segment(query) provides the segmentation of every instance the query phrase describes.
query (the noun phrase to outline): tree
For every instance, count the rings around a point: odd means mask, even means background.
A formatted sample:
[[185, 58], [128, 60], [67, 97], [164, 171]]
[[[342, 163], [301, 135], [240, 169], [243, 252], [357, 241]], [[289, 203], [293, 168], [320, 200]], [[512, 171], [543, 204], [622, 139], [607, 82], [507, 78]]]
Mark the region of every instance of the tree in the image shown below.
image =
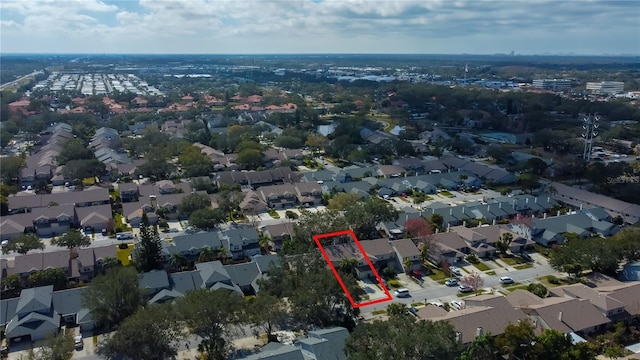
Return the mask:
[[62, 236], [51, 240], [51, 244], [57, 246], [61, 247], [65, 247], [69, 249], [80, 247], [88, 247], [91, 243], [91, 237], [82, 234], [79, 230], [75, 229], [71, 229]]
[[534, 157], [527, 160], [524, 166], [527, 171], [533, 174], [538, 175], [543, 175], [548, 166], [546, 162], [540, 158]]
[[238, 307], [241, 303], [238, 293], [227, 290], [209, 290], [203, 289], [187, 292], [184, 297], [179, 299], [176, 304], [177, 312], [184, 321], [190, 333], [198, 336], [202, 339], [199, 348], [207, 360], [226, 360], [229, 347], [229, 338], [234, 332], [233, 325], [238, 322]]
[[444, 219], [442, 215], [441, 214], [433, 213], [430, 218], [430, 222], [434, 224], [438, 229], [442, 229], [444, 223]]
[[415, 219], [410, 219], [405, 222], [404, 227], [405, 232], [410, 236], [415, 243], [421, 243], [421, 246], [424, 250], [425, 254], [431, 250], [433, 246], [433, 242], [431, 236], [429, 236], [433, 234], [433, 227], [429, 222], [422, 218], [413, 218]]
[[540, 187], [539, 176], [532, 173], [524, 173], [519, 176], [518, 179], [519, 182], [523, 188], [530, 191], [530, 193], [533, 193], [533, 190]]
[[106, 275], [98, 275], [92, 282], [91, 286], [87, 287], [82, 294], [82, 300], [83, 306], [89, 310], [98, 327], [104, 327], [108, 329], [112, 329], [117, 328], [122, 321], [137, 311], [139, 307], [143, 306], [147, 300], [144, 291], [139, 288], [138, 281], [138, 276], [134, 268], [128, 267], [113, 267], [106, 271]]
[[513, 235], [510, 233], [505, 233], [501, 235], [499, 239], [496, 243], [496, 249], [505, 256], [510, 247], [510, 246], [513, 240]]
[[539, 283], [532, 283], [528, 285], [527, 290], [541, 298], [546, 298], [548, 294], [548, 290], [543, 284]]
[[28, 360], [69, 360], [72, 358], [74, 351], [74, 340], [71, 333], [64, 334], [64, 333], [48, 336], [43, 346], [28, 356]]
[[342, 211], [344, 210], [354, 203], [362, 200], [362, 196], [356, 194], [340, 192], [335, 194], [329, 201], [327, 207], [328, 209], [338, 211]]
[[74, 138], [76, 139], [71, 139], [65, 142], [62, 146], [57, 160], [60, 165], [65, 165], [68, 161], [77, 160], [83, 160], [90, 159], [94, 158], [94, 154], [92, 150], [80, 139]]
[[381, 222], [386, 221], [395, 221], [398, 217], [398, 211], [389, 203], [378, 198], [371, 197], [365, 201], [354, 203], [345, 210], [345, 218], [360, 240], [361, 239], [369, 239], [377, 235], [376, 225]]
[[3, 285], [7, 290], [12, 292], [13, 294], [17, 296], [19, 295], [21, 290], [25, 287], [25, 284], [20, 275], [16, 274], [12, 274], [3, 279]]
[[277, 342], [277, 337], [274, 336], [273, 332], [284, 325], [288, 317], [288, 315], [286, 307], [282, 300], [272, 295], [266, 294], [261, 294], [250, 300], [245, 312], [247, 320], [256, 329], [256, 338], [260, 335], [257, 330], [266, 333], [267, 341], [270, 342]]
[[475, 337], [471, 344], [463, 351], [459, 359], [460, 360], [492, 360], [496, 359], [496, 353], [498, 349], [495, 343], [495, 338], [488, 332], [476, 337]]
[[470, 287], [476, 291], [476, 293], [481, 289], [484, 284], [484, 281], [480, 274], [475, 271], [465, 276], [461, 279], [462, 284], [466, 285]]
[[263, 156], [260, 150], [252, 149], [247, 149], [238, 153], [237, 160], [236, 158], [236, 163], [244, 168], [249, 169], [256, 169], [260, 167], [264, 166], [264, 161]]
[[150, 226], [146, 213], [143, 213], [140, 225], [140, 240], [137, 244], [133, 253], [136, 266], [140, 272], [146, 272], [160, 268], [161, 260], [162, 242], [155, 227]]
[[386, 310], [388, 316], [392, 317], [405, 316], [408, 314], [407, 308], [405, 304], [397, 303], [390, 303]]
[[177, 355], [178, 342], [182, 339], [181, 329], [179, 319], [169, 304], [153, 304], [145, 308], [140, 308], [133, 314], [125, 319], [116, 331], [112, 333], [105, 341], [99, 343], [97, 353], [108, 358], [120, 356], [131, 359], [151, 360], [173, 358]]
[[322, 151], [327, 147], [329, 146], [329, 141], [327, 137], [321, 134], [312, 134], [307, 137], [305, 144], [313, 150], [316, 151]]
[[170, 268], [179, 271], [183, 269], [187, 264], [188, 260], [185, 255], [177, 252], [172, 254], [169, 260]]
[[534, 333], [535, 328], [529, 320], [523, 320], [515, 324], [510, 324], [505, 327], [504, 333], [496, 338], [496, 344], [498, 348], [503, 350], [504, 353], [523, 359], [525, 355], [531, 352], [534, 342], [535, 344], [536, 337]]
[[341, 272], [345, 274], [349, 274], [354, 275], [355, 271], [358, 266], [358, 260], [354, 258], [343, 258], [340, 262], [338, 267]]
[[319, 212], [302, 211], [298, 222], [294, 224], [294, 233], [291, 241], [284, 242], [282, 251], [287, 254], [300, 253], [304, 253], [316, 246], [312, 237], [315, 235], [344, 230], [348, 228], [347, 223], [343, 215], [338, 212], [330, 210], [317, 211]]
[[559, 331], [551, 329], [545, 329], [536, 339], [534, 348], [530, 351], [539, 359], [571, 359], [568, 355], [573, 345], [570, 336]]
[[[319, 251], [315, 250], [306, 254], [291, 256], [286, 259], [287, 264], [276, 268], [270, 269], [268, 278], [259, 280], [261, 292], [260, 297], [264, 292], [279, 298], [287, 298], [292, 319], [299, 327], [306, 328], [316, 326], [321, 327], [338, 324], [345, 326], [353, 323], [354, 318], [358, 315], [358, 310], [353, 308], [343, 289], [327, 266]], [[343, 274], [341, 277], [345, 285], [355, 302], [358, 302], [363, 294], [363, 290], [358, 287], [356, 279], [350, 274]]]
[[30, 287], [37, 287], [50, 285], [54, 285], [54, 290], [58, 290], [65, 289], [67, 285], [67, 275], [65, 271], [60, 268], [48, 268], [48, 269], [36, 271], [30, 274], [28, 278], [28, 283]]
[[208, 195], [204, 194], [194, 193], [187, 195], [183, 198], [178, 206], [178, 212], [182, 218], [189, 218], [192, 213], [197, 210], [209, 208], [211, 207], [211, 200]]
[[233, 219], [233, 212], [240, 210], [239, 206], [244, 197], [243, 193], [239, 191], [227, 189], [224, 189], [218, 194], [217, 199], [219, 208], [229, 215], [229, 219]]
[[381, 359], [390, 360], [412, 360], [435, 359], [444, 360], [455, 359], [459, 353], [459, 345], [456, 339], [456, 334], [453, 328], [448, 322], [442, 321], [435, 322], [429, 321], [417, 321], [407, 316], [393, 316], [387, 321], [381, 321], [377, 320], [372, 323], [363, 323], [357, 326], [347, 339], [345, 346], [345, 352], [349, 359], [356, 360]]
[[205, 230], [209, 230], [213, 229], [220, 224], [226, 222], [226, 216], [225, 212], [221, 209], [217, 208], [218, 209], [205, 208], [207, 209], [200, 209], [192, 212], [189, 218], [189, 225], [199, 229]]
[[37, 235], [29, 233], [31, 234], [23, 234], [13, 238], [9, 239], [9, 243], [2, 247], [3, 254], [7, 254], [9, 251], [13, 251], [17, 252], [22, 255], [26, 254], [31, 250], [44, 250], [45, 246], [44, 242], [41, 241]]
[[0, 168], [0, 180], [5, 184], [9, 185], [13, 185], [17, 184], [20, 174], [20, 169], [25, 165], [25, 159], [21, 156], [9, 156], [2, 158], [2, 165]]
[[199, 263], [206, 262], [214, 261], [216, 257], [216, 255], [211, 247], [208, 246], [204, 246], [201, 251], [199, 255], [198, 260]]

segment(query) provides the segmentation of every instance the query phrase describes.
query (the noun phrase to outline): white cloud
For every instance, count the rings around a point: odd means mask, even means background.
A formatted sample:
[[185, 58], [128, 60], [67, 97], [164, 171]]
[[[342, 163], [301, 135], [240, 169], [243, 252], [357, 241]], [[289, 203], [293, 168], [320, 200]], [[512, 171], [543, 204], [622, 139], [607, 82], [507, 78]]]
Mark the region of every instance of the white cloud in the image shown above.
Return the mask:
[[[9, 0], [1, 3], [3, 29], [10, 29], [2, 34], [3, 48], [25, 51], [28, 42], [18, 42], [18, 35], [36, 37], [48, 34], [54, 29], [60, 33], [59, 37], [71, 40], [88, 36], [99, 36], [100, 41], [90, 45], [100, 49], [100, 42], [121, 46], [119, 52], [172, 52], [179, 48], [181, 52], [242, 52], [246, 53], [271, 52], [479, 52], [486, 53], [515, 50], [521, 53], [552, 51], [571, 48], [583, 35], [593, 39], [587, 50], [580, 44], [582, 52], [640, 52], [640, 19], [637, 15], [637, 2], [605, 0], [564, 1], [546, 0], [519, 1], [495, 0], [400, 0], [328, 0], [322, 1], [300, 0], [161, 0], [140, 0], [138, 6], [119, 9], [117, 5], [95, 0], [49, 0], [31, 1]], [[89, 51], [86, 46], [67, 41], [70, 51]]]

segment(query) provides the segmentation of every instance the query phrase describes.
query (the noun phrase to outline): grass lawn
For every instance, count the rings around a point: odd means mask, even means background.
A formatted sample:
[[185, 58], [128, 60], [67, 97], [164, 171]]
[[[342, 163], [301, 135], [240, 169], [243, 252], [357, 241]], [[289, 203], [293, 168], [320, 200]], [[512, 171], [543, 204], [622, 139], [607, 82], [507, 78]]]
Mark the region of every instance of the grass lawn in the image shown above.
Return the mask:
[[541, 283], [547, 287], [556, 287], [570, 284], [570, 282], [566, 281], [567, 280], [561, 278], [557, 278], [559, 282], [558, 284], [553, 284], [549, 282], [548, 276], [542, 276], [535, 279], [537, 280]]
[[496, 272], [494, 271], [489, 271], [484, 274], [488, 275], [496, 275]]
[[521, 264], [519, 265], [514, 266], [515, 269], [520, 270], [531, 268], [534, 266], [531, 264]]
[[130, 263], [130, 259], [131, 253], [134, 248], [134, 244], [130, 242], [127, 249], [120, 249], [118, 246], [116, 249], [116, 256], [123, 266], [128, 266]]
[[484, 272], [490, 270], [490, 268], [485, 264], [481, 262], [480, 263], [474, 264], [472, 265], [474, 266], [479, 270]]
[[519, 282], [515, 282], [511, 284], [502, 284], [503, 289], [504, 288], [508, 288], [515, 287], [523, 284]]
[[446, 191], [442, 191], [437, 194], [450, 198], [452, 198], [456, 196], [451, 193], [452, 192]]
[[443, 280], [444, 278], [445, 282], [448, 277], [442, 270], [438, 269], [432, 269], [432, 274], [428, 277], [435, 281], [442, 280]]
[[275, 219], [279, 219], [280, 217], [276, 210], [272, 210], [267, 213], [271, 216], [271, 217]]
[[111, 198], [114, 202], [119, 198], [120, 194], [120, 193], [119, 189], [116, 189], [112, 192], [110, 192], [110, 196]]
[[378, 315], [385, 314], [386, 312], [386, 310], [382, 309], [374, 311], [371, 313], [374, 315]]
[[515, 286], [507, 288], [508, 291], [512, 292], [519, 289], [523, 290], [527, 290], [528, 289], [528, 285], [518, 285], [520, 286]]
[[412, 303], [411, 306], [414, 307], [424, 306], [425, 304], [422, 302], [415, 302], [417, 303]]
[[510, 256], [512, 257], [507, 257], [501, 258], [502, 261], [508, 265], [513, 266], [515, 265], [524, 263], [525, 262], [521, 259], [516, 257]]

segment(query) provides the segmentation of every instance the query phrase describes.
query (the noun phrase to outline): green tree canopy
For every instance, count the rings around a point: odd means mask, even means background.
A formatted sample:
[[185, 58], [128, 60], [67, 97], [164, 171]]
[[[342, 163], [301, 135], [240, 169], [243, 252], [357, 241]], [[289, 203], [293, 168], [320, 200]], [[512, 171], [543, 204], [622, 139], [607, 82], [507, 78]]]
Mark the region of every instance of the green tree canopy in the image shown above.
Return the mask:
[[344, 210], [354, 203], [362, 200], [362, 196], [356, 194], [339, 192], [337, 193], [329, 200], [327, 208], [331, 210], [340, 211]]
[[220, 208], [215, 209], [207, 208], [205, 209], [200, 209], [192, 212], [189, 218], [189, 225], [199, 229], [205, 230], [209, 230], [213, 229], [220, 224], [226, 222], [226, 213]]
[[65, 247], [69, 249], [80, 247], [88, 247], [91, 243], [91, 238], [88, 236], [82, 234], [80, 230], [76, 229], [70, 229], [62, 236], [51, 240], [51, 244], [56, 246]]
[[354, 360], [382, 359], [389, 360], [421, 360], [428, 359], [451, 360], [456, 359], [459, 353], [459, 345], [456, 339], [456, 334], [453, 328], [448, 322], [442, 321], [435, 322], [429, 321], [416, 321], [412, 318], [404, 316], [393, 316], [387, 321], [376, 320], [372, 323], [365, 323], [358, 325], [353, 333], [351, 333], [345, 344], [345, 351], [349, 359]]
[[2, 247], [3, 254], [7, 254], [10, 251], [14, 251], [19, 253], [23, 255], [28, 253], [28, 251], [37, 249], [42, 250], [45, 248], [45, 245], [36, 234], [23, 234], [16, 237], [9, 239], [8, 244]]
[[82, 300], [83, 306], [89, 310], [98, 327], [104, 327], [108, 329], [116, 328], [125, 319], [134, 313], [142, 306], [146, 303], [147, 300], [145, 292], [139, 288], [137, 271], [131, 267], [114, 267], [107, 270], [105, 275], [98, 275], [92, 282], [91, 286], [87, 287], [82, 294]]
[[128, 317], [122, 322], [117, 331], [113, 332], [106, 340], [99, 343], [97, 353], [108, 358], [113, 358], [117, 356], [123, 356], [130, 359], [151, 360], [172, 358], [177, 355], [178, 343], [183, 337], [180, 321], [170, 304], [153, 304], [145, 308], [139, 308], [135, 313]]
[[178, 206], [178, 213], [182, 216], [188, 218], [194, 211], [211, 207], [211, 200], [207, 194], [192, 193], [184, 197]]
[[376, 225], [380, 222], [385, 221], [395, 221], [398, 217], [398, 211], [389, 203], [376, 197], [371, 197], [365, 201], [354, 203], [345, 210], [345, 219], [357, 235], [359, 239], [369, 239], [377, 235]]
[[188, 328], [189, 333], [199, 336], [202, 340], [199, 347], [207, 360], [225, 360], [228, 356], [230, 338], [234, 333], [233, 325], [239, 321], [239, 308], [242, 298], [235, 292], [227, 290], [204, 290], [189, 291], [176, 304], [177, 312]]
[[133, 255], [136, 266], [139, 271], [146, 272], [160, 268], [161, 262], [162, 243], [158, 233], [156, 227], [150, 225], [146, 213], [143, 213], [140, 225], [140, 240], [136, 245]]

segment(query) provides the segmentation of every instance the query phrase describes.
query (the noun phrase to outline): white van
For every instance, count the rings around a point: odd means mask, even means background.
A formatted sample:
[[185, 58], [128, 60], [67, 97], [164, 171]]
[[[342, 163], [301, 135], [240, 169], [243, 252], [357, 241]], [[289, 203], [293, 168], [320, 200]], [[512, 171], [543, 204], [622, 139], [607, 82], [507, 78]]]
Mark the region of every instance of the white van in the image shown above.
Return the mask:
[[409, 290], [406, 288], [400, 288], [394, 292], [394, 295], [399, 298], [409, 297], [410, 295]]

